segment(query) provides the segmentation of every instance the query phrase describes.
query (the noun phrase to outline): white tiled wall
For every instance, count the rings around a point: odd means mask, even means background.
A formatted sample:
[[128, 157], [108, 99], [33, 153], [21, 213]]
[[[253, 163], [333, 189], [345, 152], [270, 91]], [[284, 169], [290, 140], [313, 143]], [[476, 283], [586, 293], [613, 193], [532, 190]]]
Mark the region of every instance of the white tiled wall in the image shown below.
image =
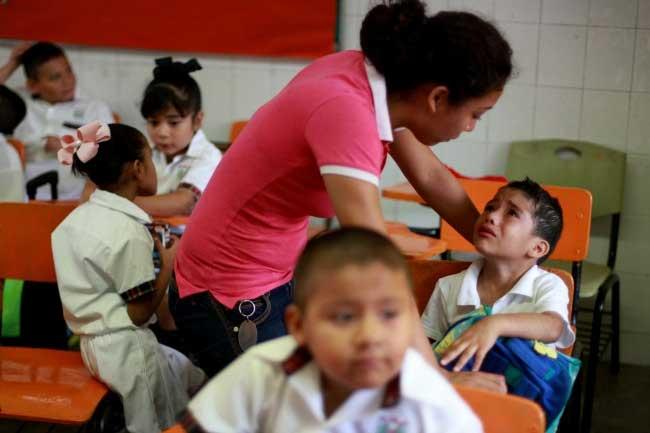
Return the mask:
[[[517, 73], [496, 108], [482, 119], [475, 131], [453, 142], [437, 145], [434, 150], [444, 162], [469, 175], [504, 173], [509, 141], [516, 139], [554, 137], [590, 140], [628, 153], [628, 167], [618, 266], [622, 279], [623, 338], [622, 355], [623, 361], [650, 364], [650, 195], [646, 186], [650, 175], [650, 0], [426, 0], [430, 12], [446, 9], [467, 9], [495, 21], [511, 41]], [[232, 120], [249, 117], [254, 110], [274, 95], [306, 63], [197, 54], [204, 67], [196, 76], [203, 90], [206, 115], [206, 132], [214, 140], [226, 140]], [[150, 79], [153, 59], [166, 53], [67, 47], [81, 85], [87, 92], [106, 99], [128, 124], [143, 126], [138, 107], [143, 86]], [[358, 48], [358, 32], [370, 0], [341, 0], [341, 48]], [[437, 224], [432, 212], [421, 206], [385, 201], [381, 204], [387, 217], [423, 227]], [[381, 185], [390, 185], [404, 179], [394, 163], [389, 161], [382, 177]], [[590, 257], [604, 260], [607, 243], [602, 237], [593, 238]], [[8, 55], [11, 41], [0, 41], [0, 62]], [[22, 77], [20, 73], [10, 80], [11, 85], [21, 85]], [[605, 221], [595, 224], [596, 233], [604, 233]]]

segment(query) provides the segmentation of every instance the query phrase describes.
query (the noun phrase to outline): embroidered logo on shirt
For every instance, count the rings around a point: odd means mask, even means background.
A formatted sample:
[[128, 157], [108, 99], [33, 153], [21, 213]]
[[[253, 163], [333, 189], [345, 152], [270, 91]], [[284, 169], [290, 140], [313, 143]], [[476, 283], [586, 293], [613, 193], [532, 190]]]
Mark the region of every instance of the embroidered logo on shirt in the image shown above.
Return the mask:
[[407, 424], [406, 420], [398, 415], [389, 415], [381, 417], [378, 428], [376, 433], [405, 433]]

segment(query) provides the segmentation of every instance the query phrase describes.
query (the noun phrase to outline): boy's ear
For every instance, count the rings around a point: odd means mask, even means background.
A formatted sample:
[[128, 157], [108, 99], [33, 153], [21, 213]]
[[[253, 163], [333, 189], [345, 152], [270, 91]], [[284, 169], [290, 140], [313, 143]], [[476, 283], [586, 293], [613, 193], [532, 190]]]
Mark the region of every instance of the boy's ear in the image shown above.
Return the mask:
[[291, 304], [286, 308], [285, 313], [285, 321], [289, 334], [292, 335], [299, 345], [305, 344], [305, 339], [303, 323], [303, 316], [302, 312], [295, 304]]
[[449, 91], [446, 86], [434, 86], [429, 92], [427, 99], [428, 105], [431, 112], [438, 112], [442, 108], [448, 105], [448, 99]]
[[549, 252], [550, 248], [550, 244], [545, 240], [539, 237], [535, 237], [532, 245], [529, 250], [529, 256], [532, 258], [538, 259], [545, 256]]

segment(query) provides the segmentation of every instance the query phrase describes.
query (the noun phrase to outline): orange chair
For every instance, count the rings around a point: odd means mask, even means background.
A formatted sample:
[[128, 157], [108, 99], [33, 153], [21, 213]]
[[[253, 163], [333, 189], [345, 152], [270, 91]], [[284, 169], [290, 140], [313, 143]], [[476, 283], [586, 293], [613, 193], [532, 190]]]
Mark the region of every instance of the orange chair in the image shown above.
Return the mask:
[[25, 147], [23, 142], [17, 139], [13, 138], [7, 138], [7, 142], [12, 146], [14, 147], [21, 161], [23, 168], [25, 167], [26, 161], [26, 154]]
[[[109, 393], [105, 385], [94, 379], [87, 371], [78, 352], [44, 349], [3, 346], [0, 350], [2, 369], [0, 376], [0, 418], [28, 421], [78, 425], [89, 424], [91, 432], [100, 430], [105, 423], [100, 419], [108, 413], [106, 408], [113, 404], [115, 396]], [[56, 227], [75, 207], [77, 203], [63, 202], [34, 202], [30, 203], [0, 203], [0, 244], [4, 250], [0, 257], [0, 278], [8, 278], [44, 282], [56, 282], [56, 278], [51, 249], [51, 233]]]
[[231, 126], [230, 134], [229, 139], [232, 144], [241, 132], [244, 128], [248, 122], [248, 120], [242, 120], [238, 121], [234, 121]]
[[165, 430], [161, 433], [186, 433], [186, 431], [181, 425], [177, 424]]
[[529, 400], [520, 397], [504, 394], [497, 394], [482, 390], [473, 388], [457, 387], [457, 390], [481, 420], [485, 433], [543, 433], [545, 429], [545, 416], [540, 406]]

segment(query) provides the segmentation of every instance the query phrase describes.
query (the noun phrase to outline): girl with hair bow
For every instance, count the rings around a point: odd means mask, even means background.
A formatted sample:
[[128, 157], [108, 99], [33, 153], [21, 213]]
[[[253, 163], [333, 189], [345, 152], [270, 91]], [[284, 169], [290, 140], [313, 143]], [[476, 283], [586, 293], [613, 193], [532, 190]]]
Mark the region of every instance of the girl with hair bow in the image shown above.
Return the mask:
[[[80, 337], [80, 347], [83, 360], [90, 373], [120, 395], [123, 403], [127, 432], [138, 433], [160, 431], [174, 424], [176, 415], [186, 406], [189, 396], [205, 381], [205, 374], [181, 353], [160, 344], [148, 326], [160, 306], [171, 277], [173, 262], [178, 244], [175, 238], [166, 248], [158, 238], [154, 239], [144, 224], [151, 223], [149, 215], [134, 203], [135, 197], [155, 194], [157, 181], [150, 148], [144, 136], [136, 129], [126, 125], [114, 124], [108, 125], [95, 121], [79, 128], [75, 136], [62, 136], [62, 147], [56, 156], [63, 165], [71, 165], [74, 175], [83, 174], [97, 186], [89, 200], [78, 207], [52, 233], [52, 247], [58, 285], [66, 321], [70, 329]], [[155, 273], [152, 255], [154, 245], [161, 258], [160, 270]]]

